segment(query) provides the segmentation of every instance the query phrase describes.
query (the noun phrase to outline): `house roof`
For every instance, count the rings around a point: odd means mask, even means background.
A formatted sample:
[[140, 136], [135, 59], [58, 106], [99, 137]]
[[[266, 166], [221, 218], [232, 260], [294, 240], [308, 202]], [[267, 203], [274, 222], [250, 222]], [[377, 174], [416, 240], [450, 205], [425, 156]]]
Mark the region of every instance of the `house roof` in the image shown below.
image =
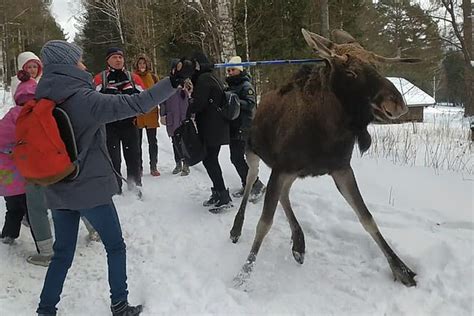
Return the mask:
[[415, 85], [406, 79], [399, 77], [387, 77], [395, 86], [403, 96], [408, 107], [427, 106], [433, 105], [436, 103], [435, 99]]

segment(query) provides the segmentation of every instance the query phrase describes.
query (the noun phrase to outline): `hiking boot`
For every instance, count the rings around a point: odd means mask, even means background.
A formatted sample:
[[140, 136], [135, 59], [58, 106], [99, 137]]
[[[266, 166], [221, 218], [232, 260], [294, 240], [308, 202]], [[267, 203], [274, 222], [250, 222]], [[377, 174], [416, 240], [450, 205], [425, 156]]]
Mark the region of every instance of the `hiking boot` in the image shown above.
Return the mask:
[[97, 231], [92, 231], [88, 233], [88, 239], [89, 241], [100, 242], [101, 240], [100, 236]]
[[257, 178], [257, 179], [254, 183], [251, 190], [250, 195], [249, 201], [252, 203], [256, 203], [257, 202], [264, 196], [266, 189], [265, 185]]
[[15, 238], [8, 236], [3, 237], [1, 239], [2, 243], [10, 245], [13, 244], [13, 243], [15, 239]]
[[39, 266], [48, 267], [50, 262], [51, 262], [52, 255], [45, 255], [39, 254], [35, 254], [27, 257], [26, 261], [31, 264]]
[[232, 193], [232, 196], [236, 198], [239, 198], [243, 196], [245, 188], [245, 186], [241, 186], [243, 187], [238, 190]]
[[26, 261], [31, 264], [47, 267], [48, 267], [50, 262], [53, 255], [53, 239], [51, 238], [43, 241], [38, 241], [36, 244], [39, 251], [39, 253], [27, 257]]
[[203, 206], [206, 207], [215, 205], [219, 200], [219, 195], [217, 191], [213, 188], [211, 188], [211, 191], [212, 193], [209, 199], [203, 202]]
[[185, 176], [189, 175], [190, 171], [189, 166], [185, 163], [183, 162], [181, 173], [181, 176]]
[[112, 315], [115, 316], [136, 316], [140, 314], [143, 310], [143, 306], [142, 305], [132, 306], [127, 303], [129, 302], [121, 302], [111, 306]]
[[159, 171], [156, 169], [152, 169], [151, 171], [151, 175], [155, 177], [159, 176], [161, 175]]
[[229, 190], [227, 189], [222, 191], [218, 192], [218, 200], [216, 204], [210, 210], [209, 208], [209, 212], [216, 214], [221, 212], [226, 209], [229, 208], [233, 207], [231, 197], [230, 199]]
[[182, 161], [178, 161], [180, 162], [176, 162], [176, 165], [172, 172], [172, 174], [177, 174], [181, 172], [182, 170]]

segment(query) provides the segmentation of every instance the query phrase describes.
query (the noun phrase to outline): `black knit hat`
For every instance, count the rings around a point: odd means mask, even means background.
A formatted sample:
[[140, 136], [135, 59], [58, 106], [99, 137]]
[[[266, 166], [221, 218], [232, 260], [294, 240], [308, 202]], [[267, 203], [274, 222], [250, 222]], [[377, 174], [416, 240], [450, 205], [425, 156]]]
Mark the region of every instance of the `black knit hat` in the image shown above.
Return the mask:
[[124, 53], [122, 49], [117, 47], [111, 47], [107, 49], [106, 56], [106, 60], [107, 60], [113, 55], [119, 55], [124, 56]]

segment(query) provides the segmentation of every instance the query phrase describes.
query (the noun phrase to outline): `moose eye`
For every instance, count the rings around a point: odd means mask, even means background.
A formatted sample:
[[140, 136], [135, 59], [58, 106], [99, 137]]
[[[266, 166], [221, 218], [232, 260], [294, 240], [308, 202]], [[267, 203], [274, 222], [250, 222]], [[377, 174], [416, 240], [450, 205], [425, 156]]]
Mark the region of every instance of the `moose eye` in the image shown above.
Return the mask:
[[348, 78], [355, 79], [357, 78], [357, 74], [353, 71], [349, 70], [346, 70], [346, 75]]

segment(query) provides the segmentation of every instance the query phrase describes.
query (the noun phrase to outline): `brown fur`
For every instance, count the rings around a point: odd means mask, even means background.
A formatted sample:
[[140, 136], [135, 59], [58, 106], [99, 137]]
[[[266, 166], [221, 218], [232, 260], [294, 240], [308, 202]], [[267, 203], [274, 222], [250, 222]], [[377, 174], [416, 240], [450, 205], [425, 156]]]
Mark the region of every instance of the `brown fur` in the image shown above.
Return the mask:
[[240, 273], [235, 280], [237, 285], [242, 284], [250, 273], [263, 240], [271, 227], [278, 200], [282, 204], [292, 232], [292, 249], [295, 260], [302, 264], [304, 260], [305, 248], [304, 235], [292, 209], [289, 197], [290, 188], [296, 178], [308, 176], [331, 175], [338, 189], [357, 214], [362, 225], [378, 245], [386, 257], [395, 278], [408, 286], [416, 285], [414, 278], [415, 274], [402, 262], [384, 239], [364, 202], [357, 185], [350, 163], [355, 142], [357, 141], [361, 150], [366, 150], [370, 144], [370, 137], [366, 128], [375, 116], [383, 118], [395, 118], [405, 113], [407, 109], [402, 97], [392, 83], [378, 73], [370, 57], [370, 52], [365, 53], [358, 43], [338, 44], [340, 49], [344, 48], [344, 56], [335, 51], [334, 44], [319, 35], [302, 30], [305, 41], [327, 61], [325, 67], [302, 68], [291, 81], [281, 88], [263, 95], [252, 126], [247, 155], [249, 170], [243, 197], [231, 231], [231, 239], [236, 243], [241, 233], [245, 210], [251, 187], [258, 175], [258, 156], [272, 169], [267, 186], [262, 214], [258, 223], [255, 237], [252, 248]]

